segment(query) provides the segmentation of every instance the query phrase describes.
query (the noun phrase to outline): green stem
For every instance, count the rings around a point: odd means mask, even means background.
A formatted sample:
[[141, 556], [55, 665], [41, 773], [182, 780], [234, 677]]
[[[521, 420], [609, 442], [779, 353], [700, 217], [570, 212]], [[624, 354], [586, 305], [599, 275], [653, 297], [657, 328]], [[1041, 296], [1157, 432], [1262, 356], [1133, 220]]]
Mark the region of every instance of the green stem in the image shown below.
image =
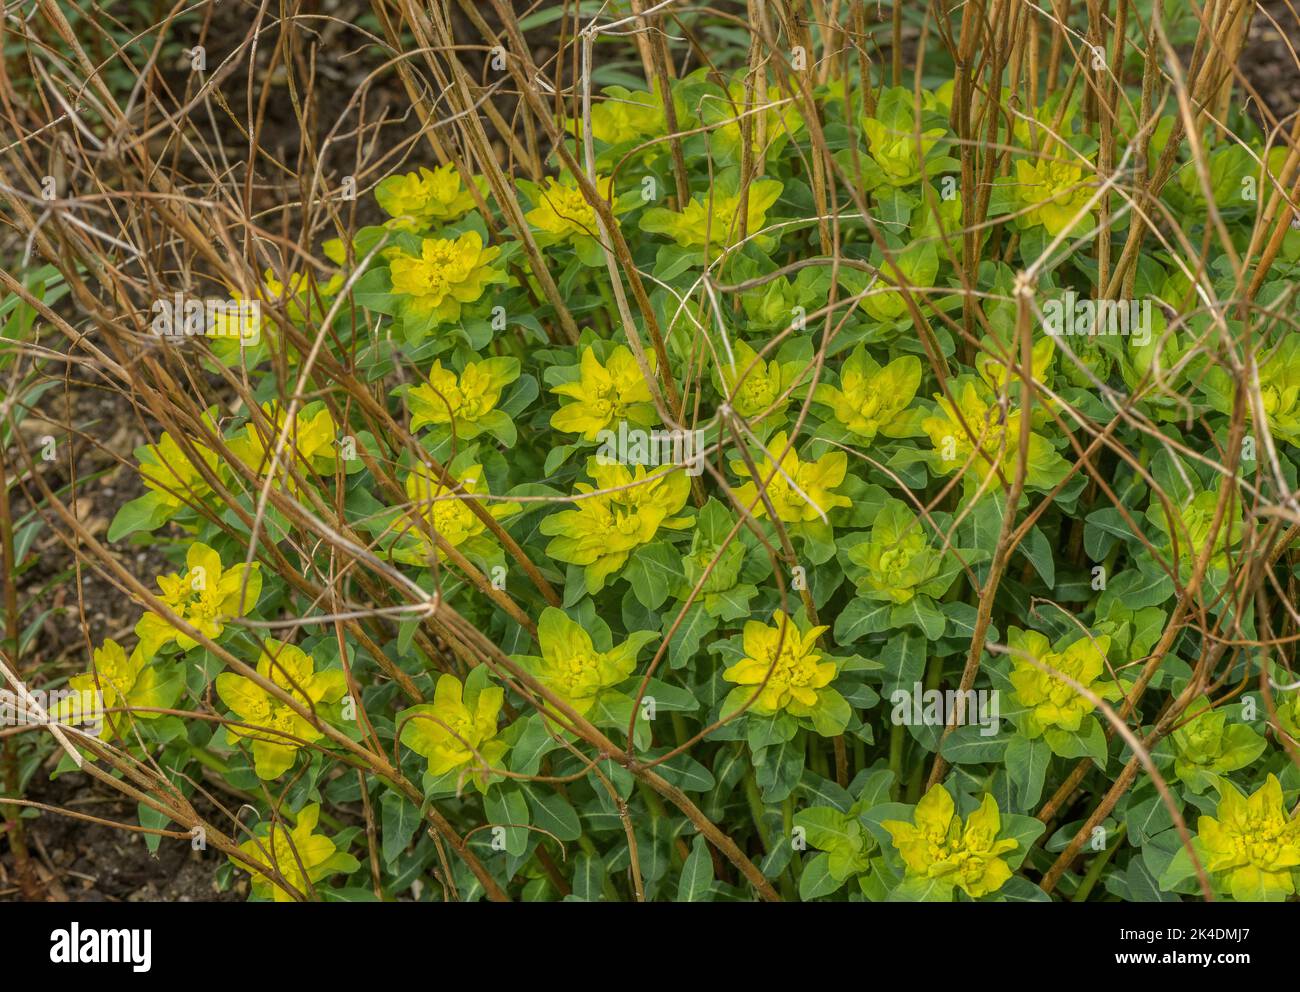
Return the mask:
[[754, 771], [752, 767], [747, 770], [744, 780], [744, 791], [758, 836], [766, 853], [770, 854], [773, 849], [764, 824], [765, 808], [758, 788]]
[[903, 753], [906, 730], [902, 723], [892, 725], [890, 733], [889, 768], [894, 775], [890, 787], [890, 795], [892, 800], [897, 801], [901, 793], [903, 769]]
[[1113, 842], [1092, 861], [1079, 887], [1074, 894], [1071, 901], [1085, 901], [1101, 876], [1106, 866], [1119, 847], [1126, 829], [1126, 823], [1120, 823], [1114, 832]]
[[[924, 761], [918, 761], [910, 776], [907, 794], [907, 802], [915, 804], [921, 797], [921, 792], [924, 785]], [[929, 660], [923, 688], [927, 692], [937, 689], [942, 679], [943, 662], [942, 658], [936, 656]]]
[[[792, 795], [783, 800], [782, 809], [784, 843], [792, 843], [793, 832], [794, 804]], [[792, 855], [790, 869], [795, 882], [802, 877], [802, 862], [797, 852]]]

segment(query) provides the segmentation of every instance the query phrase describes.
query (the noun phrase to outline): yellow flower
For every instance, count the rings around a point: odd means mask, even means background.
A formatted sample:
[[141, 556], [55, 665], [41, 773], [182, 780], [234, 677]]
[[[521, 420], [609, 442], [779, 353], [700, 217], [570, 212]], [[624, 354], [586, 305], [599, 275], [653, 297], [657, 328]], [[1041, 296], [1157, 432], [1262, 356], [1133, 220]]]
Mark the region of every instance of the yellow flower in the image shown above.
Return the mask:
[[[618, 345], [609, 354], [607, 361], [602, 364], [591, 347], [586, 348], [580, 361], [579, 379], [555, 386], [549, 391], [576, 401], [562, 406], [551, 416], [550, 425], [560, 431], [580, 434], [586, 441], [597, 441], [599, 433], [622, 419], [642, 427], [652, 426], [657, 421], [650, 390], [631, 351], [625, 345]], [[653, 354], [646, 357], [652, 371], [655, 363]]]
[[870, 442], [881, 432], [888, 437], [903, 437], [911, 433], [911, 420], [903, 415], [919, 388], [922, 373], [920, 360], [915, 356], [902, 356], [883, 368], [869, 355], [864, 347], [859, 345], [845, 362], [840, 374], [840, 389], [824, 382], [815, 389], [814, 398], [817, 403], [830, 407], [836, 420], [848, 430]]
[[[955, 404], [946, 397], [936, 394], [940, 415], [923, 418], [920, 425], [937, 451], [936, 464], [938, 472], [946, 475], [965, 467], [969, 486], [976, 487], [999, 469], [1008, 483], [1012, 481], [1018, 459], [1021, 411], [1015, 409], [1005, 416], [1000, 406], [987, 400], [971, 378], [954, 384]], [[1065, 461], [1040, 434], [1030, 432], [1025, 485], [1038, 489], [1048, 489], [1057, 484], [1069, 469]]]
[[[848, 497], [835, 493], [834, 489], [843, 483], [847, 473], [847, 454], [838, 450], [827, 453], [815, 461], [801, 461], [792, 445], [787, 451], [788, 438], [786, 431], [781, 431], [765, 447], [763, 457], [756, 462], [757, 471], [753, 480], [735, 488], [736, 499], [760, 519], [768, 514], [767, 502], [759, 498], [758, 483], [762, 483], [779, 520], [787, 523], [810, 522], [838, 507], [848, 507], [853, 503]], [[752, 475], [746, 462], [739, 460], [731, 462], [732, 470], [743, 478]], [[772, 453], [782, 453], [778, 472]]]
[[504, 700], [504, 690], [497, 686], [487, 685], [477, 689], [468, 684], [462, 689], [461, 681], [451, 674], [442, 674], [436, 685], [433, 703], [421, 704], [403, 711], [399, 716], [401, 742], [409, 748], [427, 759], [429, 776], [440, 776], [467, 765], [474, 766], [474, 781], [480, 791], [485, 791], [491, 776], [480, 766], [495, 767], [508, 748], [507, 744], [496, 737], [498, 719]]
[[[220, 637], [226, 620], [243, 616], [257, 604], [262, 582], [259, 562], [247, 566], [242, 562], [224, 570], [218, 553], [207, 545], [197, 542], [189, 546], [186, 558], [187, 572], [157, 576], [162, 601], [174, 613], [209, 639]], [[155, 613], [145, 613], [134, 629], [140, 640], [139, 649], [145, 658], [151, 658], [163, 647], [173, 642], [186, 652], [198, 643]], [[247, 588], [240, 595], [247, 571]]]
[[[485, 532], [486, 524], [471, 510], [470, 501], [491, 494], [481, 464], [470, 464], [453, 473], [448, 471], [461, 487], [444, 485], [432, 470], [421, 463], [405, 478], [405, 490], [412, 507], [407, 516], [415, 520], [423, 519], [434, 533], [456, 548]], [[394, 550], [394, 557], [411, 564], [425, 564], [436, 549], [434, 541], [413, 525], [415, 545]], [[515, 508], [504, 504], [489, 505], [489, 513], [498, 517], [508, 514]], [[444, 552], [437, 550], [439, 557], [445, 557]]]
[[[599, 237], [599, 229], [596, 212], [578, 187], [576, 181], [571, 179], [563, 183], [549, 176], [544, 187], [538, 188], [536, 206], [525, 215], [525, 219], [555, 242], [562, 242], [578, 237]], [[612, 178], [598, 176], [595, 183], [601, 197], [609, 202], [612, 192]], [[613, 208], [618, 212], [624, 211], [615, 204]]]
[[515, 659], [546, 688], [562, 698], [580, 715], [589, 712], [601, 692], [615, 687], [628, 679], [635, 669], [637, 654], [643, 645], [659, 636], [656, 631], [634, 631], [625, 642], [606, 651], [597, 651], [591, 637], [583, 627], [569, 618], [560, 608], [546, 607], [538, 623], [539, 656], [521, 656]]
[[[239, 849], [257, 862], [275, 871], [304, 896], [310, 895], [311, 885], [336, 872], [353, 871], [359, 866], [356, 859], [339, 850], [333, 840], [314, 832], [320, 817], [320, 804], [309, 804], [299, 812], [294, 827], [288, 830], [280, 821], [273, 822], [253, 838], [239, 845]], [[272, 898], [277, 902], [292, 902], [294, 897], [261, 873], [253, 873], [251, 882], [253, 894], [259, 898]], [[240, 869], [248, 870], [243, 864], [239, 864]]]
[[[323, 735], [312, 723], [251, 679], [224, 671], [214, 680], [218, 696], [247, 727], [227, 726], [227, 734], [233, 741], [241, 738], [251, 740], [256, 775], [263, 780], [273, 780], [291, 767], [300, 747], [321, 740]], [[267, 639], [256, 667], [258, 674], [281, 688], [310, 712], [316, 712], [319, 705], [339, 702], [348, 690], [344, 671], [336, 669], [316, 672], [314, 659], [297, 646]]]
[[[703, 248], [707, 245], [732, 245], [739, 237], [740, 194], [720, 194], [712, 191], [703, 200], [694, 196], [680, 213], [659, 207], [648, 208], [642, 216], [640, 226], [643, 231], [667, 235], [683, 248]], [[764, 227], [767, 211], [781, 195], [783, 185], [780, 181], [764, 179], [750, 184], [746, 218], [746, 236], [751, 237]], [[775, 238], [765, 235], [753, 239], [760, 248], [773, 246]]]
[[[591, 127], [594, 138], [611, 145], [616, 145], [645, 140], [665, 133], [666, 127], [663, 105], [657, 82], [654, 92], [632, 91], [620, 86], [611, 86], [604, 89], [605, 99], [591, 106]], [[575, 119], [571, 124], [575, 134], [580, 130], [580, 121]], [[684, 116], [684, 104], [678, 107], [679, 124]]]
[[944, 880], [960, 888], [971, 898], [979, 898], [1000, 889], [1012, 875], [1011, 868], [1000, 856], [1020, 846], [1014, 838], [997, 839], [1001, 829], [1000, 813], [993, 797], [986, 793], [979, 808], [968, 817], [964, 825], [956, 812], [952, 797], [943, 785], [935, 784], [916, 805], [912, 823], [890, 820], [882, 822], [904, 862], [909, 877]]
[[751, 619], [744, 626], [742, 640], [745, 657], [723, 671], [723, 679], [743, 687], [766, 683], [749, 710], [759, 715], [771, 715], [785, 710], [796, 716], [811, 716], [821, 701], [822, 692], [835, 678], [838, 666], [832, 661], [823, 661], [816, 641], [829, 627], [821, 626], [802, 631], [781, 610], [773, 614], [773, 627]]
[[[285, 444], [277, 463], [278, 476], [289, 479], [290, 488], [295, 489], [296, 485], [286, 467], [294, 459], [300, 472], [329, 475], [335, 472], [338, 462], [339, 430], [328, 408], [323, 406], [309, 414], [306, 409], [297, 411], [285, 436]], [[286, 412], [277, 402], [267, 402], [260, 407], [270, 427], [262, 428], [252, 421], [245, 425], [243, 433], [230, 441], [228, 445], [237, 458], [255, 472], [262, 473], [270, 468], [272, 456], [286, 423]]]
[[[304, 319], [304, 305], [313, 298], [310, 280], [306, 272], [298, 271], [290, 273], [288, 283], [284, 283], [279, 280], [272, 269], [268, 268], [264, 273], [263, 285], [259, 294], [262, 300], [269, 304], [285, 302], [288, 315], [293, 320], [300, 322]], [[336, 273], [324, 284], [317, 283], [314, 291], [326, 300], [337, 295], [343, 284], [342, 276]], [[263, 321], [263, 328], [272, 322]]]
[[635, 548], [652, 540], [660, 527], [679, 529], [690, 525], [689, 519], [673, 517], [686, 503], [690, 489], [690, 481], [683, 471], [656, 468], [648, 475], [645, 465], [637, 465], [634, 472], [620, 463], [602, 464], [598, 458], [589, 458], [586, 470], [596, 484], [577, 483], [578, 495], [597, 494], [575, 500], [575, 508], [554, 513], [543, 520], [539, 528], [541, 533], [552, 538], [547, 547], [547, 554], [558, 560], [584, 567], [588, 592], [594, 593], [603, 588], [607, 578], [621, 569]]
[[702, 119], [705, 124], [720, 125], [713, 130], [714, 140], [722, 151], [738, 156], [742, 138], [742, 120], [751, 130], [751, 153], [756, 158], [769, 155], [778, 148], [783, 140], [801, 131], [804, 125], [797, 103], [776, 86], [767, 87], [765, 94], [757, 90], [752, 94], [750, 107], [746, 107], [745, 82], [737, 78], [728, 85], [728, 99], [710, 97], [702, 106]]
[[849, 560], [865, 569], [862, 577], [858, 579], [860, 595], [872, 600], [903, 604], [912, 601], [918, 594], [935, 598], [942, 595], [952, 580], [951, 576], [945, 581], [940, 573], [943, 557], [940, 551], [930, 546], [924, 529], [918, 519], [902, 501], [890, 498], [886, 500], [873, 522], [868, 540], [858, 544], [848, 552]]
[[[147, 445], [139, 453], [140, 462], [139, 471], [144, 485], [156, 494], [159, 501], [175, 512], [191, 502], [201, 500], [213, 492], [197, 466], [169, 433], [164, 431], [157, 444]], [[198, 460], [216, 474], [217, 457], [215, 453], [203, 445], [191, 440], [189, 444]]]
[[434, 362], [428, 376], [428, 381], [407, 391], [406, 402], [412, 414], [410, 427], [412, 431], [428, 425], [451, 425], [457, 438], [472, 439], [499, 419], [509, 420], [508, 416], [496, 410], [503, 388], [518, 379], [520, 372], [520, 360], [512, 357], [498, 357], [479, 361], [469, 361], [459, 376], [449, 369], [444, 369], [440, 360]]
[[1269, 773], [1264, 784], [1247, 799], [1230, 783], [1224, 780], [1216, 818], [1202, 815], [1198, 822], [1198, 837], [1205, 855], [1205, 867], [1220, 883], [1224, 883], [1236, 901], [1282, 901], [1296, 892], [1295, 871], [1300, 865], [1300, 818], [1288, 816], [1279, 780]]
[[1089, 233], [1095, 226], [1095, 219], [1090, 212], [1079, 216], [1095, 192], [1084, 179], [1083, 166], [1063, 160], [1048, 158], [1031, 161], [1023, 159], [1016, 161], [1016, 193], [1019, 209], [1029, 208], [1020, 221], [1026, 226], [1042, 225], [1050, 236], [1056, 236], [1069, 227], [1071, 236], [1078, 237]]
[[919, 181], [921, 174], [921, 163], [944, 136], [946, 132], [943, 127], [921, 131], [919, 157], [917, 137], [913, 130], [897, 130], [878, 120], [866, 117], [862, 122], [872, 158], [880, 168], [884, 182], [894, 186], [907, 186]]
[[[1012, 346], [1008, 358], [1003, 357], [1007, 345], [995, 343], [995, 339], [987, 339], [990, 343], [976, 355], [975, 365], [980, 376], [994, 392], [1000, 394], [1009, 384], [1015, 389], [1019, 389], [1020, 379], [1019, 371], [1008, 367], [1008, 361], [1018, 367], [1020, 359], [1018, 346]], [[1031, 374], [1034, 381], [1050, 386], [1052, 381], [1049, 375], [1055, 352], [1055, 343], [1051, 337], [1044, 337], [1033, 343], [1031, 357]], [[1040, 410], [1043, 400], [1039, 400]]]
[[1048, 638], [1038, 632], [1011, 627], [1008, 632], [1013, 665], [1010, 677], [1016, 700], [1028, 709], [1026, 736], [1033, 739], [1054, 728], [1072, 732], [1080, 731], [1084, 720], [1095, 708], [1094, 703], [1061, 678], [1038, 667], [1027, 656], [1038, 659], [1043, 665], [1070, 678], [1103, 700], [1116, 700], [1123, 694], [1116, 682], [1101, 680], [1110, 643], [1110, 636], [1084, 637], [1063, 648], [1052, 649]]
[[909, 315], [908, 303], [901, 289], [888, 289], [889, 286], [907, 286], [919, 305], [922, 295], [918, 291], [935, 285], [940, 263], [937, 243], [916, 241], [895, 255], [892, 265], [881, 264], [878, 268], [878, 288], [861, 298], [860, 307], [881, 323], [892, 324]]
[[808, 364], [804, 362], [763, 361], [752, 347], [742, 340], [735, 340], [732, 345], [734, 364], [722, 354], [711, 372], [716, 387], [724, 397], [729, 396], [732, 408], [741, 416], [753, 423], [762, 419], [774, 424], [782, 421], [792, 396], [792, 388]]
[[[290, 272], [287, 283], [280, 281], [272, 268], [267, 268], [253, 299], [232, 288], [230, 305], [213, 313], [208, 342], [215, 358], [224, 365], [255, 364], [264, 358], [278, 339], [278, 329], [275, 321], [264, 315], [261, 308], [267, 306], [282, 307], [289, 320], [297, 324], [305, 324], [309, 314], [319, 320], [323, 315], [320, 306], [327, 305], [343, 286], [343, 277], [337, 272], [325, 282], [312, 283], [306, 271]], [[297, 351], [289, 344], [288, 351], [291, 358], [297, 357]]]
[[[1296, 447], [1300, 447], [1300, 336], [1291, 333], [1259, 363], [1259, 383], [1262, 405], [1270, 430], [1274, 436]], [[1247, 405], [1247, 414], [1253, 416], [1251, 407]]]
[[418, 171], [398, 176], [391, 176], [379, 183], [375, 190], [375, 198], [380, 207], [394, 219], [392, 226], [400, 230], [417, 231], [426, 230], [434, 225], [454, 221], [476, 207], [474, 197], [464, 186], [460, 175], [453, 164], [449, 163], [432, 170], [422, 167]]
[[459, 319], [463, 305], [480, 299], [489, 284], [505, 281], [504, 274], [492, 268], [490, 263], [501, 253], [497, 246], [484, 247], [480, 235], [471, 229], [455, 239], [423, 238], [420, 257], [408, 255], [398, 250], [388, 253], [393, 292], [403, 298], [406, 311], [416, 316], [432, 318], [436, 322], [451, 322]]
[[56, 719], [79, 726], [100, 737], [103, 731], [94, 729], [101, 716], [108, 733], [104, 739], [120, 738], [127, 739], [127, 732], [132, 718], [153, 720], [163, 715], [157, 712], [134, 712], [137, 707], [166, 708], [174, 702], [179, 690], [179, 682], [175, 683], [175, 693], [165, 685], [157, 669], [149, 665], [139, 646], [129, 656], [115, 640], [109, 638], [99, 647], [94, 649], [92, 671], [69, 678], [69, 688], [78, 692], [79, 696], [66, 700], [50, 714]]

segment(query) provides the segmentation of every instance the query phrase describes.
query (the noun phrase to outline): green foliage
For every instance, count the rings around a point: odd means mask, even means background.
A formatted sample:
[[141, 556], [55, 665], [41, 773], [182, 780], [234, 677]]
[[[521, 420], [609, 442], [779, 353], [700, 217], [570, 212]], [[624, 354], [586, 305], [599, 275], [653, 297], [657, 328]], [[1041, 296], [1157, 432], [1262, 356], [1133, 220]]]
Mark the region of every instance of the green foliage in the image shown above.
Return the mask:
[[[951, 84], [914, 90], [842, 79], [796, 92], [702, 69], [653, 89], [607, 86], [589, 116], [556, 123], [563, 146], [542, 180], [514, 179], [518, 202], [454, 162], [382, 179], [372, 195], [388, 219], [323, 246], [338, 273], [263, 283], [259, 345], [202, 345], [204, 370], [252, 383], [245, 402], [163, 433], [136, 453], [145, 494], [119, 508], [106, 537], [124, 544], [165, 540], [180, 565], [139, 601], [134, 652], [107, 641], [93, 668], [125, 705], [108, 736], [177, 778], [200, 766], [285, 816], [227, 855], [256, 876], [253, 897], [350, 896], [564, 899], [987, 901], [1196, 895], [1195, 866], [1150, 775], [1097, 809], [1142, 741], [1217, 892], [1237, 898], [1290, 898], [1300, 864], [1292, 697], [1263, 706], [1264, 654], [1241, 646], [1281, 642], [1287, 616], [1261, 590], [1296, 586], [1295, 558], [1267, 547], [1300, 470], [1300, 349], [1290, 328], [1297, 252], [1287, 243], [1257, 296], [1272, 316], [1205, 311], [1193, 298], [1237, 299], [1243, 281], [1223, 245], [1189, 265], [1163, 236], [1141, 238], [1120, 334], [1103, 302], [1133, 221], [1099, 207], [1097, 130], [1075, 92], [1011, 114], [984, 92], [970, 98], [994, 157], [977, 188], [966, 187]], [[1188, 228], [1187, 243], [1249, 246], [1261, 201], [1241, 200], [1243, 181], [1280, 167], [1256, 132], [1234, 144], [1206, 129], [1208, 175], [1182, 150], [1157, 206]], [[324, 354], [304, 389], [284, 392], [308, 366], [308, 341]]]

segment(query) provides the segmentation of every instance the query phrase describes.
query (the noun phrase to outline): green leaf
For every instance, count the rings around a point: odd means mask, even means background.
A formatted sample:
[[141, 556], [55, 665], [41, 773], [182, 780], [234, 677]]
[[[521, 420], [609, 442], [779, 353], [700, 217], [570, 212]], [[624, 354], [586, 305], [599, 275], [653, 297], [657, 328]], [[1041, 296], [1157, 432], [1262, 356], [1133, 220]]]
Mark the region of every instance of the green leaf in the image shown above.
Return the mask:
[[985, 727], [975, 724], [957, 727], [943, 743], [940, 754], [954, 764], [976, 764], [1001, 761], [1009, 743], [1017, 738], [1003, 736], [999, 737], [985, 734]]
[[582, 901], [600, 901], [603, 897], [603, 890], [607, 877], [604, 863], [600, 858], [581, 852], [575, 857], [572, 882], [572, 896]]
[[484, 806], [491, 825], [504, 827], [505, 851], [516, 858], [527, 850], [530, 822], [529, 807], [520, 789], [509, 786], [501, 785], [489, 790], [484, 799]]
[[160, 493], [152, 492], [123, 504], [115, 515], [107, 531], [106, 539], [110, 542], [114, 542], [136, 531], [142, 530], [152, 532], [168, 520], [173, 509], [165, 503]]
[[1166, 830], [1173, 826], [1173, 819], [1163, 799], [1157, 794], [1145, 800], [1130, 806], [1126, 813], [1125, 820], [1127, 832], [1133, 844], [1143, 846], [1149, 838]]
[[624, 574], [639, 602], [648, 609], [657, 610], [668, 596], [669, 591], [684, 580], [680, 555], [669, 545], [663, 542], [654, 542], [638, 548], [631, 558]]
[[834, 627], [834, 636], [837, 643], [843, 645], [850, 644], [871, 633], [879, 632], [889, 628], [892, 604], [875, 602], [856, 597], [837, 618]]
[[919, 628], [925, 635], [928, 640], [936, 640], [942, 636], [946, 625], [946, 617], [928, 596], [914, 595], [908, 602], [894, 606], [889, 613], [889, 627], [896, 628], [911, 625]]
[[[682, 667], [699, 655], [701, 639], [717, 627], [718, 619], [707, 612], [702, 603], [697, 601], [691, 605], [673, 635], [669, 645], [668, 654], [670, 666], [675, 669]], [[670, 611], [667, 616], [664, 629], [666, 635], [676, 618], [676, 611]]]
[[677, 894], [677, 901], [684, 902], [709, 901], [712, 897], [713, 877], [713, 865], [706, 841], [702, 834], [697, 834], [692, 844], [692, 850], [685, 862], [680, 876]]
[[883, 665], [883, 676], [884, 694], [888, 696], [901, 689], [911, 693], [923, 677], [926, 663], [926, 640], [914, 631], [909, 630], [892, 635], [881, 651], [880, 660]]
[[400, 794], [390, 791], [385, 793], [381, 801], [382, 852], [386, 865], [391, 869], [399, 856], [405, 851], [419, 826], [422, 818], [419, 809]]
[[1027, 541], [1021, 543], [1019, 550], [1030, 562], [1048, 589], [1055, 588], [1055, 565], [1052, 547], [1046, 536], [1039, 527], [1035, 526], [1030, 529]]
[[951, 902], [954, 894], [953, 884], [943, 879], [913, 877], [907, 878], [888, 895], [888, 902]]
[[557, 793], [538, 783], [519, 782], [519, 786], [526, 796], [533, 813], [533, 825], [553, 835], [560, 841], [575, 841], [581, 836], [581, 828], [578, 815], [569, 802]]
[[843, 885], [843, 881], [835, 879], [829, 871], [830, 855], [826, 853], [820, 853], [805, 864], [799, 883], [799, 896], [802, 901], [810, 901], [833, 893]]
[[[171, 818], [149, 806], [143, 803], [138, 803], [138, 819], [141, 826], [151, 830], [162, 830], [171, 822]], [[155, 833], [149, 833], [144, 835], [146, 845], [151, 854], [156, 854], [162, 838], [161, 834]]]
[[1019, 809], [1031, 809], [1037, 805], [1041, 797], [1047, 768], [1052, 756], [1051, 748], [1041, 739], [1029, 740], [1017, 734], [1009, 741], [1004, 758], [1008, 776], [1017, 789]]

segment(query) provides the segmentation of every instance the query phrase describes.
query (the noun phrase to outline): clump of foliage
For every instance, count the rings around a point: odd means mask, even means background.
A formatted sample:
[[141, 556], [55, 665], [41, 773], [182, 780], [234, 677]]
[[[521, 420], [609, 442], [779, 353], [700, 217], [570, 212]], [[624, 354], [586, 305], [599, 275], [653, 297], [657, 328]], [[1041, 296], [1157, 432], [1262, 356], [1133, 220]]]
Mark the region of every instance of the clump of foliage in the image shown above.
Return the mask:
[[[1300, 370], [1295, 293], [1300, 240], [1287, 215], [1296, 157], [1243, 114], [1180, 113], [1220, 100], [1203, 62], [1166, 77], [1160, 34], [1191, 22], [1152, 23], [1149, 4], [1103, 49], [1085, 10], [1071, 29], [1029, 8], [1006, 43], [935, 7], [945, 40], [1000, 53], [982, 61], [923, 46], [917, 86], [853, 50], [853, 4], [816, 39], [803, 21], [757, 18], [753, 50], [720, 48], [710, 66], [667, 76], [663, 33], [645, 34], [646, 74], [544, 89], [516, 22], [474, 21], [520, 94], [508, 163], [485, 157], [488, 116], [465, 88], [446, 89], [454, 124], [364, 196], [375, 224], [340, 213], [320, 255], [249, 281], [224, 280], [226, 296], [262, 303], [255, 341], [153, 341], [141, 362], [119, 367], [160, 425], [135, 458], [143, 494], [119, 507], [97, 552], [161, 544], [177, 564], [148, 580], [108, 568], [132, 599], [133, 637], [104, 640], [70, 683], [113, 708], [102, 735], [75, 748], [149, 794], [139, 821], [153, 830], [200, 827], [259, 898], [1018, 900], [1293, 899], [1300, 865], [1298, 706], [1289, 659], [1297, 624]], [[191, 803], [202, 779], [258, 808], [261, 826], [202, 820]], [[461, 78], [449, 26], [436, 22], [427, 72]], [[571, 46], [583, 69], [605, 19]]]

